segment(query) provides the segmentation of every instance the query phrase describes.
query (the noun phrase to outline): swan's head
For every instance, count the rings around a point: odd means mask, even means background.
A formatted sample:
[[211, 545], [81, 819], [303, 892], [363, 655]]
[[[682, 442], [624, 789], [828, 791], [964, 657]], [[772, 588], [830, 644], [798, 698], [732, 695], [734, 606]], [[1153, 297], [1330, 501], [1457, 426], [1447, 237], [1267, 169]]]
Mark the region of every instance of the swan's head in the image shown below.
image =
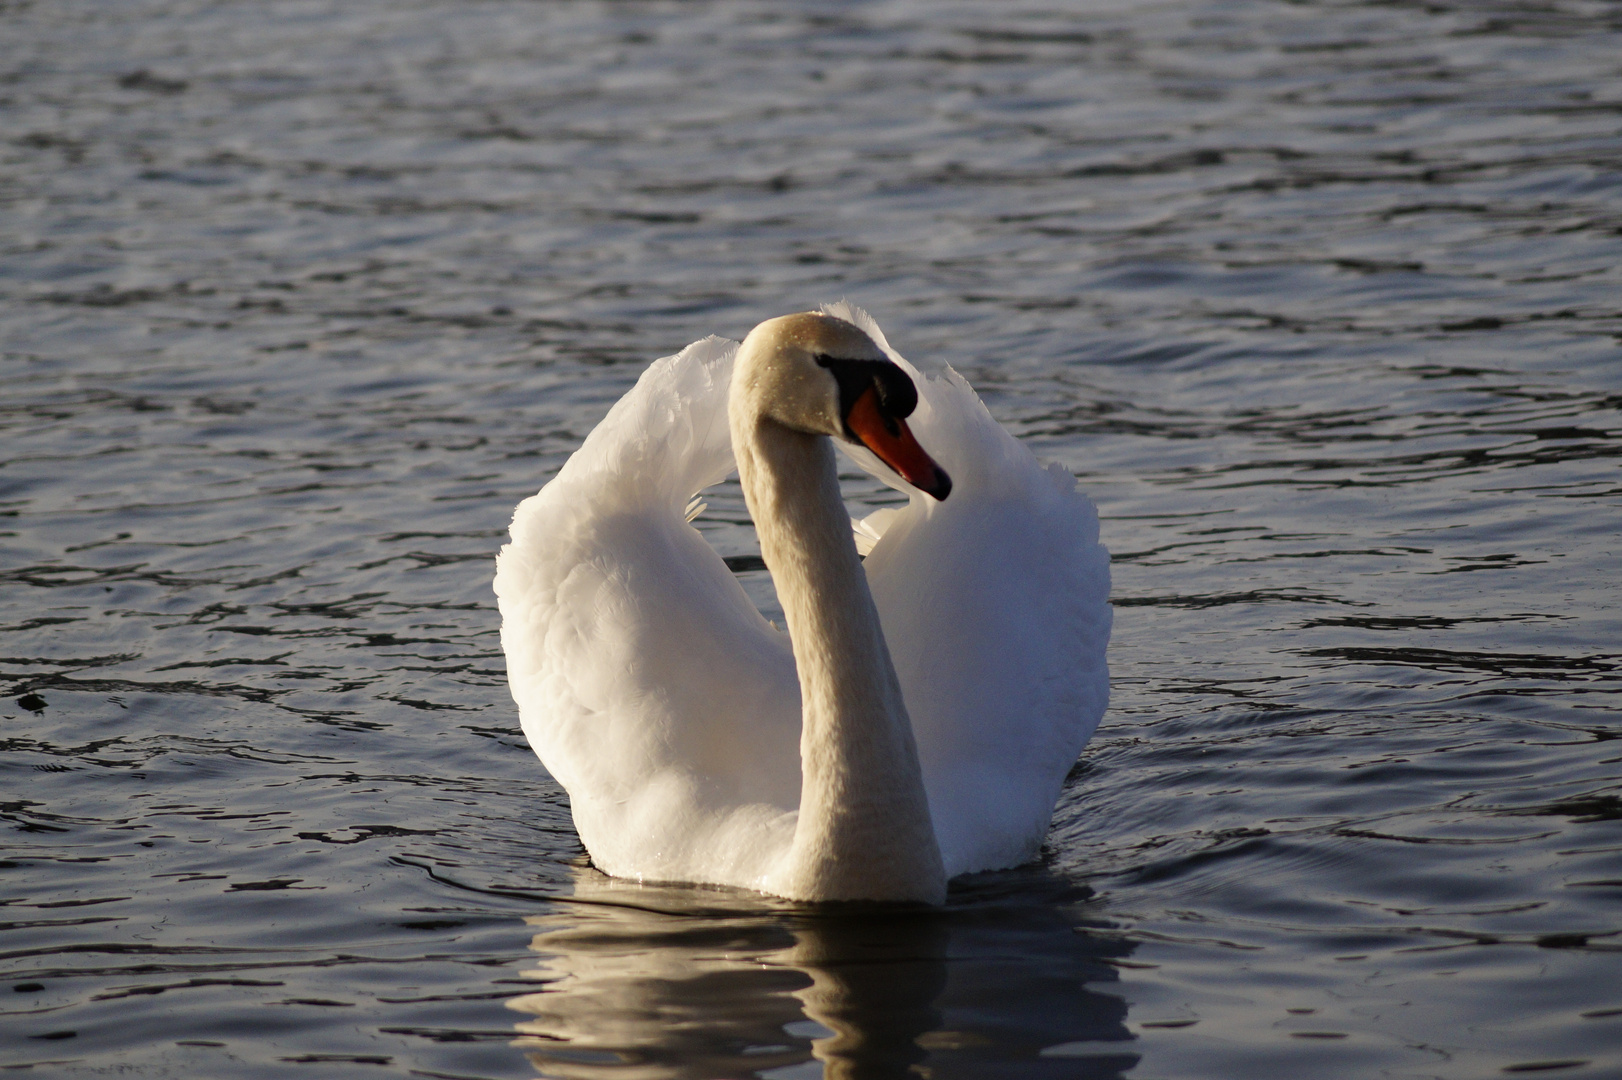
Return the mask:
[[910, 377], [885, 354], [870, 337], [853, 324], [817, 311], [774, 318], [756, 326], [743, 341], [734, 366], [732, 408], [742, 407], [796, 431], [833, 437], [865, 446], [911, 484], [940, 501], [951, 492], [951, 478], [919, 445], [904, 421], [917, 406], [917, 391]]

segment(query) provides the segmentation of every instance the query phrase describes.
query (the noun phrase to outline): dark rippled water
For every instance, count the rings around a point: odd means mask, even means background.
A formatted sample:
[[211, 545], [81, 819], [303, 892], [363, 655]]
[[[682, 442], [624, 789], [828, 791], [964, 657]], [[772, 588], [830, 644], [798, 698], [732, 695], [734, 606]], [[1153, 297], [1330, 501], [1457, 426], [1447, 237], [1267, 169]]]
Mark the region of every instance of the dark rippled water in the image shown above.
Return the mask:
[[[41, 1075], [576, 1077], [1441, 1077], [1622, 1075], [1622, 558], [1622, 8], [1601, 1], [1100, 3], [209, 2], [0, 2], [0, 797], [1, 1064]], [[871, 309], [904, 354], [956, 364], [1038, 453], [1073, 468], [1099, 504], [1115, 562], [1114, 704], [1070, 779], [1041, 864], [964, 883], [935, 915], [809, 910], [717, 890], [635, 889], [586, 870], [560, 792], [524, 745], [505, 686], [490, 575], [512, 506], [543, 483], [647, 362], [699, 337], [844, 296]], [[726, 555], [753, 551], [734, 486], [701, 521]]]

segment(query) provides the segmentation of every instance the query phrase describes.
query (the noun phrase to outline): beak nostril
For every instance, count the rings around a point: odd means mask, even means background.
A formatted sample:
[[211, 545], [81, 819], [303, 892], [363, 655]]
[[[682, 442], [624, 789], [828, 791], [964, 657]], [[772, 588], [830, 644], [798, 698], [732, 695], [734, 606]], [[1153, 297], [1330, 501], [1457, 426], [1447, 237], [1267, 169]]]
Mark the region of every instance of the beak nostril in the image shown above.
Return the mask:
[[846, 419], [847, 426], [855, 437], [906, 481], [941, 502], [951, 491], [951, 479], [917, 442], [903, 420], [890, 414], [881, 405], [877, 386], [865, 390], [850, 411]]

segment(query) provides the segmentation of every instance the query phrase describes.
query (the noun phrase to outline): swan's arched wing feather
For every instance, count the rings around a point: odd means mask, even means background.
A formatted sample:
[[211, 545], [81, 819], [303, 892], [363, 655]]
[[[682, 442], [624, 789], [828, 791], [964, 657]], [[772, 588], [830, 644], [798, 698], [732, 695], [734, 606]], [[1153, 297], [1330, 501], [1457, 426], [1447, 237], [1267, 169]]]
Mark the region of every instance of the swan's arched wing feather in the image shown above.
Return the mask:
[[873, 475], [911, 496], [908, 507], [868, 521], [875, 534], [865, 566], [919, 745], [936, 831], [949, 875], [1012, 865], [1034, 856], [1046, 832], [1064, 777], [1098, 724], [1109, 700], [1106, 649], [1111, 626], [1108, 552], [1099, 544], [1097, 512], [1062, 466], [1043, 466], [995, 420], [957, 372], [924, 373], [894, 352], [866, 312], [845, 303], [824, 309], [861, 327], [913, 376], [920, 402], [907, 424], [955, 481], [951, 496], [941, 504], [918, 492], [859, 447], [849, 455]]
[[624, 876], [751, 885], [763, 870], [761, 849], [784, 845], [798, 801], [799, 689], [787, 640], [764, 621], [717, 555], [683, 517], [693, 492], [724, 477], [732, 465], [725, 396], [735, 344], [710, 338], [652, 366], [542, 491], [519, 505], [495, 576], [510, 682], [526, 736], [553, 776], [569, 791], [577, 829], [599, 867]]
[[[761, 887], [792, 839], [800, 776], [798, 687], [788, 640], [765, 623], [719, 559], [682, 515], [692, 493], [723, 478], [732, 466], [725, 396], [735, 344], [710, 338], [653, 365], [544, 490], [519, 506], [496, 576], [510, 681], [530, 743], [571, 796], [577, 828], [600, 869], [623, 876]], [[1108, 703], [1109, 555], [1097, 542], [1097, 514], [1063, 469], [1045, 469], [996, 422], [956, 372], [924, 373], [895, 354], [865, 311], [836, 304], [826, 310], [861, 327], [913, 376], [921, 400], [908, 424], [955, 480], [950, 500], [936, 504], [861, 450], [851, 455], [871, 473], [912, 497], [908, 506], [869, 520], [867, 573], [915, 730], [937, 835], [949, 875], [1009, 865], [1033, 856], [1045, 832], [1063, 779]]]

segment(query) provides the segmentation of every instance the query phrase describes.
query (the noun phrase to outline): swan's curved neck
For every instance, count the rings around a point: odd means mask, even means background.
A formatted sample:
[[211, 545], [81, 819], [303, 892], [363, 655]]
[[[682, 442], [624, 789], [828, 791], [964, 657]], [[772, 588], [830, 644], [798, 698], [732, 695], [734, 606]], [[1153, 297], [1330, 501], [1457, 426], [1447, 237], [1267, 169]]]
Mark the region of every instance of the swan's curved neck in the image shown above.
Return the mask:
[[792, 430], [750, 409], [735, 396], [730, 413], [733, 445], [745, 496], [786, 617], [798, 671], [803, 708], [801, 806], [782, 891], [793, 898], [816, 900], [859, 899], [943, 902], [946, 877], [934, 833], [911, 726], [839, 491], [833, 448], [828, 438]]

